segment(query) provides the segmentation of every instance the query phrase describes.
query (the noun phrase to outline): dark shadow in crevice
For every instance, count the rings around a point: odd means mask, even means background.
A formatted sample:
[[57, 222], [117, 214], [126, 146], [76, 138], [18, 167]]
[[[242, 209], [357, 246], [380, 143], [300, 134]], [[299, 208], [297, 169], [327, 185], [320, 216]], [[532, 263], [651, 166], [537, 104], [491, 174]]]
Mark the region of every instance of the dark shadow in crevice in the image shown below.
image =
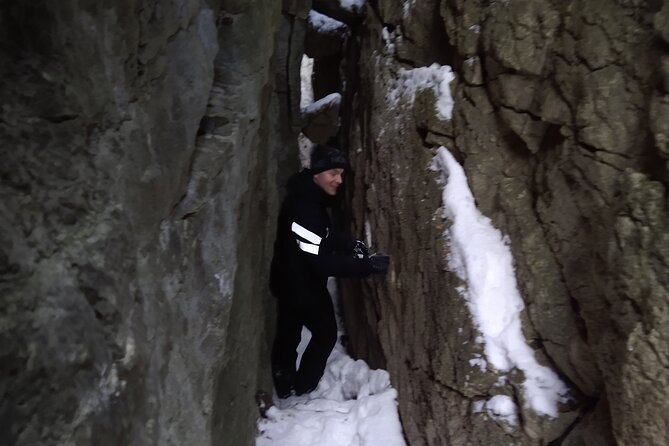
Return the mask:
[[505, 146], [514, 154], [522, 158], [529, 158], [533, 155], [524, 140], [513, 131], [509, 127], [497, 114], [497, 118], [498, 124], [501, 128]]
[[565, 140], [565, 138], [562, 134], [560, 130], [561, 126], [556, 124], [550, 124], [547, 128], [545, 132], [542, 140], [540, 144], [540, 151], [544, 152], [553, 150], [561, 146]]

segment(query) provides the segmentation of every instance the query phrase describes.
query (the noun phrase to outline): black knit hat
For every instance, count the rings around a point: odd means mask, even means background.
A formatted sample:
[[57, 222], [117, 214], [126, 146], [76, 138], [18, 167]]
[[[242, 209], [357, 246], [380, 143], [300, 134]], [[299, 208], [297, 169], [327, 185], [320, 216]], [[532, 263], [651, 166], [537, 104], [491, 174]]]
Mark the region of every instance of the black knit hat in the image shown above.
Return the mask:
[[346, 155], [341, 151], [333, 147], [319, 144], [312, 149], [310, 160], [310, 169], [314, 175], [315, 174], [331, 169], [339, 168], [348, 169], [348, 161]]

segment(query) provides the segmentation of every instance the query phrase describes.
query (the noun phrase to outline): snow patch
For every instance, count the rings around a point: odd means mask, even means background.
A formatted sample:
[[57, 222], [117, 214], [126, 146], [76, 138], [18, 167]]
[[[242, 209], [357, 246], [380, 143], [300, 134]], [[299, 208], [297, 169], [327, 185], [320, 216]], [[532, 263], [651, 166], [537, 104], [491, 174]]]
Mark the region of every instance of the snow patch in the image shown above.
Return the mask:
[[391, 106], [396, 107], [399, 103], [400, 99], [404, 98], [413, 104], [417, 92], [423, 90], [432, 90], [436, 98], [435, 109], [440, 120], [450, 120], [452, 116], [452, 111], [454, 103], [452, 97], [449, 83], [454, 80], [455, 76], [450, 66], [435, 63], [427, 67], [420, 67], [412, 69], [399, 69], [399, 76], [394, 87], [389, 88], [387, 95], [387, 99]]
[[313, 58], [303, 55], [301, 62], [300, 74], [301, 86], [301, 92], [300, 107], [304, 108], [310, 105], [314, 101], [314, 97], [312, 83], [313, 66], [314, 62]]
[[396, 404], [397, 392], [390, 385], [388, 373], [382, 370], [371, 370], [364, 361], [359, 360], [355, 361], [346, 354], [342, 346], [338, 344], [329, 359], [325, 373], [317, 389], [309, 395], [291, 397], [280, 401], [279, 406], [272, 407], [267, 413], [267, 419], [259, 419], [258, 426], [260, 434], [256, 439], [256, 446], [305, 446], [320, 445], [324, 446], [347, 445], [374, 446], [381, 444], [385, 446], [405, 446]]
[[301, 334], [301, 340], [297, 348], [296, 368], [299, 369], [300, 362], [304, 352], [311, 339], [312, 335], [310, 330], [303, 326]]
[[385, 44], [384, 49], [384, 54], [389, 55], [394, 55], [396, 48], [396, 46], [394, 42], [397, 37], [394, 31], [392, 32], [386, 27], [382, 27], [381, 37]]
[[474, 358], [469, 360], [469, 362], [470, 366], [475, 367], [475, 366], [479, 368], [481, 372], [485, 372], [487, 368], [487, 362], [485, 359], [481, 358]]
[[340, 104], [341, 100], [341, 93], [332, 93], [307, 106], [302, 111], [308, 114], [317, 112], [323, 108], [328, 107], [335, 104]]
[[347, 26], [342, 22], [320, 13], [314, 10], [311, 10], [308, 15], [308, 20], [309, 24], [321, 33], [332, 33], [346, 30]]
[[512, 398], [506, 395], [496, 395], [485, 401], [482, 400], [474, 402], [472, 412], [477, 413], [485, 412], [493, 419], [502, 421], [512, 426], [516, 426], [518, 421], [518, 409]]
[[452, 224], [445, 234], [450, 246], [448, 265], [466, 284], [466, 288], [460, 291], [466, 301], [474, 322], [481, 334], [487, 359], [498, 371], [507, 372], [514, 366], [524, 372], [523, 392], [527, 403], [536, 413], [553, 417], [557, 417], [557, 403], [567, 401], [567, 388], [553, 371], [537, 362], [522, 333], [520, 314], [524, 307], [523, 301], [517, 288], [513, 260], [507, 240], [477, 208], [462, 167], [445, 147], [440, 147], [434, 159], [432, 169], [442, 171], [444, 215]]
[[363, 8], [366, 2], [366, 0], [339, 0], [339, 2], [342, 8], [348, 11], [357, 13], [362, 11]]

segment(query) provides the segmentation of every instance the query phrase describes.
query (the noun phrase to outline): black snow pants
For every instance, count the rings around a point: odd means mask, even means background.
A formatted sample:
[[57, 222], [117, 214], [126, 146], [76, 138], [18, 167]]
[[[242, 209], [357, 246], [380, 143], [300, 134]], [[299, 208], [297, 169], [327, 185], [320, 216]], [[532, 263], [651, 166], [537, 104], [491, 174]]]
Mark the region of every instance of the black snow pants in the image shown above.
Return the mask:
[[[278, 316], [277, 329], [272, 352], [272, 371], [275, 388], [279, 397], [284, 398], [290, 395], [292, 390], [297, 395], [308, 393], [316, 388], [324, 372], [327, 360], [336, 342], [337, 336], [337, 330], [333, 304], [329, 293], [324, 289], [322, 293], [313, 297], [309, 303], [304, 305], [296, 305], [288, 298], [278, 297]], [[297, 348], [301, 339], [301, 332], [304, 325], [311, 332], [312, 337], [301, 358], [299, 369], [296, 370]]]

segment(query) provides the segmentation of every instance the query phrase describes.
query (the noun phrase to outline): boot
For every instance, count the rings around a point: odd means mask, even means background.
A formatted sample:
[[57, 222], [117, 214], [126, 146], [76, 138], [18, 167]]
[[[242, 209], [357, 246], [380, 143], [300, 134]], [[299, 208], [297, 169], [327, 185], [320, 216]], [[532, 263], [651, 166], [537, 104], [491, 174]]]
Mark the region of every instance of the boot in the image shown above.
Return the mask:
[[273, 373], [274, 386], [278, 397], [284, 399], [294, 394], [294, 378], [295, 374], [290, 372], [280, 371], [280, 370]]

